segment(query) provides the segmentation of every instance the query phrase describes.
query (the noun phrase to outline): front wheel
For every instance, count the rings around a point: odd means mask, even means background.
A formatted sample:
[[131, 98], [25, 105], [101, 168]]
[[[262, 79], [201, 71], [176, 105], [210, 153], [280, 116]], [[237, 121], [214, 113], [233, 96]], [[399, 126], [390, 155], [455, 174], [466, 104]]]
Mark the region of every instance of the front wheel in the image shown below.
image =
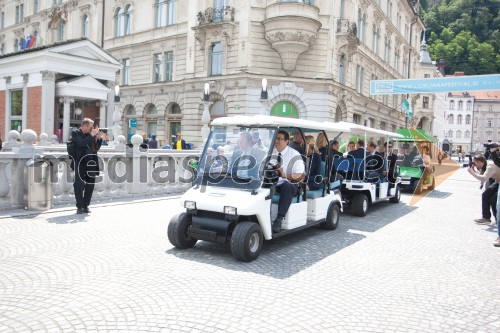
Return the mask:
[[393, 198], [392, 196], [389, 200], [389, 202], [394, 203], [398, 203], [400, 202], [401, 192], [400, 187], [396, 185], [395, 194]]
[[355, 195], [352, 201], [352, 211], [353, 215], [362, 217], [366, 215], [368, 208], [369, 204], [367, 196], [364, 194], [358, 194], [356, 195]]
[[435, 184], [435, 180], [434, 176], [432, 176], [432, 180], [431, 185], [427, 188], [430, 190], [434, 190], [436, 185]]
[[191, 217], [192, 216], [185, 213], [181, 213], [174, 216], [171, 220], [168, 227], [168, 238], [171, 244], [180, 249], [185, 249], [193, 247], [196, 243], [197, 239], [189, 237], [187, 231], [192, 222]]
[[264, 239], [262, 231], [258, 224], [251, 222], [241, 222], [236, 225], [233, 231], [230, 242], [231, 250], [234, 257], [238, 260], [248, 262], [255, 260], [259, 255], [262, 249]]
[[321, 229], [331, 230], [335, 230], [337, 227], [339, 222], [340, 210], [339, 205], [336, 203], [331, 203], [327, 213], [326, 220], [320, 224]]

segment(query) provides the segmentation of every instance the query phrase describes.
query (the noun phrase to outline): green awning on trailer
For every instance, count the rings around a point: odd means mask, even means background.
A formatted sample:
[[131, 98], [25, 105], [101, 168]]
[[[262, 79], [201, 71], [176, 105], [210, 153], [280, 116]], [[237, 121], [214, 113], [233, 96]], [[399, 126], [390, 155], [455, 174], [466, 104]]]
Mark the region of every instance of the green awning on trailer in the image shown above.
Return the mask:
[[429, 142], [429, 141], [434, 143], [438, 141], [437, 138], [427, 133], [425, 130], [421, 129], [397, 129], [397, 133], [402, 135], [405, 137], [403, 138], [396, 139], [399, 141], [405, 141], [420, 142], [425, 141]]

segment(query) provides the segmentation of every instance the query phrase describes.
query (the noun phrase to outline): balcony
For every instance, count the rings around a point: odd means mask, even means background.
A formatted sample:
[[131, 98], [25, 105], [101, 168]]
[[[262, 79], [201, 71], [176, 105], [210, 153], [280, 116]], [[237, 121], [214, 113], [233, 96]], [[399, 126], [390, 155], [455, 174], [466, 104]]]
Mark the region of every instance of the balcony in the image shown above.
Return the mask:
[[277, 2], [266, 7], [266, 18], [263, 22], [265, 30], [265, 38], [280, 55], [282, 62], [282, 68], [288, 77], [295, 71], [297, 59], [300, 55], [313, 47], [318, 30], [322, 27], [319, 18], [319, 8], [309, 3], [299, 2]]
[[351, 22], [347, 19], [337, 19], [337, 42], [339, 53], [343, 53], [350, 59], [357, 51], [358, 45], [361, 43], [357, 37], [357, 26], [355, 22]]
[[198, 42], [202, 50], [205, 48], [207, 41], [206, 35], [212, 33], [212, 34], [221, 36], [225, 39], [226, 45], [230, 45], [231, 43], [233, 33], [235, 24], [234, 25], [235, 8], [228, 6], [215, 8], [211, 7], [199, 12], [197, 16], [198, 22], [198, 26], [192, 27], [195, 32], [195, 38]]
[[215, 23], [219, 23], [225, 21], [229, 21], [234, 22], [234, 17], [235, 9], [228, 6], [217, 8], [208, 8], [204, 11], [200, 11], [197, 16], [198, 22], [198, 26], [201, 26], [207, 24]]

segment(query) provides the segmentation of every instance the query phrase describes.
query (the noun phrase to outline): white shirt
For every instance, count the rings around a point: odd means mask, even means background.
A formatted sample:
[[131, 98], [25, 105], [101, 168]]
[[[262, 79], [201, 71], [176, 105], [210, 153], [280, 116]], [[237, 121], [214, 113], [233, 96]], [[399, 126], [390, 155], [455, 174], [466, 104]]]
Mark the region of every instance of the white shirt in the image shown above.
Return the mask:
[[423, 154], [423, 161], [425, 166], [428, 167], [431, 165], [431, 159], [429, 155], [427, 154]]
[[[285, 174], [287, 175], [296, 174], [305, 174], [305, 165], [301, 155], [298, 151], [294, 149], [287, 146], [281, 153], [281, 157], [282, 161], [281, 165]], [[280, 177], [278, 185], [287, 179]], [[273, 151], [273, 156], [277, 156], [278, 152], [275, 148]], [[277, 158], [273, 158], [272, 161], [277, 162]]]

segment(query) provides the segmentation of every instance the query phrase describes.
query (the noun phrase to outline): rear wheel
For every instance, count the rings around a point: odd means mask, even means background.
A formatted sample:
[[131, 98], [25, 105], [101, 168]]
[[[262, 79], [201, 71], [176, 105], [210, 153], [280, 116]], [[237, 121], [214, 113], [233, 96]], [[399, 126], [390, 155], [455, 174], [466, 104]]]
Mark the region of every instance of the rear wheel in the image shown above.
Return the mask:
[[258, 224], [251, 222], [240, 222], [235, 227], [232, 234], [230, 243], [233, 256], [238, 260], [248, 262], [255, 260], [259, 255], [262, 249], [264, 239], [261, 228]]
[[395, 191], [395, 195], [389, 199], [389, 202], [394, 203], [398, 203], [400, 202], [401, 192], [400, 187], [396, 185]]
[[187, 231], [192, 222], [191, 217], [192, 216], [185, 213], [181, 213], [174, 216], [171, 220], [168, 226], [168, 238], [171, 244], [180, 249], [185, 249], [193, 247], [196, 244], [197, 240], [188, 236]]
[[368, 200], [367, 196], [364, 194], [358, 194], [353, 197], [352, 204], [352, 211], [353, 215], [363, 217], [361, 216], [365, 216], [368, 210], [369, 203]]
[[435, 180], [434, 176], [432, 176], [432, 180], [431, 185], [429, 185], [428, 189], [430, 190], [434, 190], [435, 188]]
[[331, 203], [328, 210], [325, 222], [321, 222], [320, 226], [322, 229], [331, 230], [335, 230], [337, 227], [339, 222], [340, 210], [339, 205], [336, 203]]

